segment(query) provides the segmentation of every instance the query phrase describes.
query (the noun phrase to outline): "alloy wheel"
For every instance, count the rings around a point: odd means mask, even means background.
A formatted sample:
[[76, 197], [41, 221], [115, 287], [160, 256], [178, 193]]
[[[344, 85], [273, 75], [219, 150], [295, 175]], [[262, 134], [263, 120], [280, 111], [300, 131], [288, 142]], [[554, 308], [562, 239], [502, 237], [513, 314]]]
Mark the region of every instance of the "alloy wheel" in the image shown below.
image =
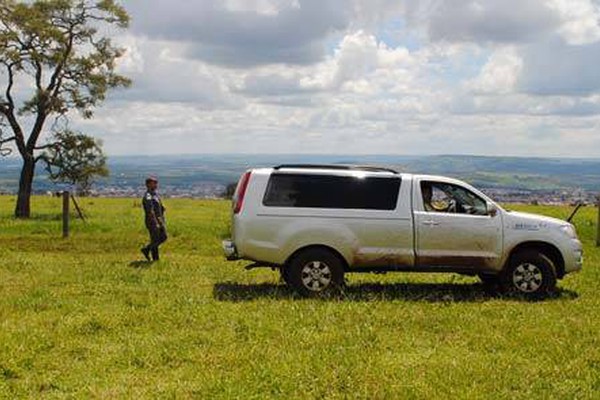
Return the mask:
[[541, 270], [536, 265], [529, 263], [522, 263], [513, 270], [512, 279], [514, 286], [520, 291], [524, 293], [533, 293], [540, 289], [543, 283], [543, 275]]
[[301, 271], [301, 280], [303, 285], [308, 289], [314, 292], [320, 292], [329, 286], [332, 281], [332, 273], [330, 267], [322, 261], [311, 261], [304, 265]]

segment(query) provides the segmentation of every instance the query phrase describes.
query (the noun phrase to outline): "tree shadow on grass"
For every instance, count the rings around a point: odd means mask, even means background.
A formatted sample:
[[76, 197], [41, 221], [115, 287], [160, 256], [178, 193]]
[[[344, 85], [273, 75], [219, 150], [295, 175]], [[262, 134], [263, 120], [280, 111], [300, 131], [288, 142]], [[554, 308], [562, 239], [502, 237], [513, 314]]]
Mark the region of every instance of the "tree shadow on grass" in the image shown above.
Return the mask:
[[[520, 297], [511, 297], [500, 295], [481, 283], [465, 284], [439, 283], [402, 283], [394, 284], [360, 283], [361, 284], [348, 285], [338, 294], [322, 297], [318, 300], [331, 301], [386, 301], [399, 300], [419, 302], [480, 302], [504, 298], [512, 300], [533, 301]], [[213, 297], [220, 301], [238, 302], [265, 299], [283, 300], [288, 299], [302, 299], [299, 295], [285, 284], [242, 284], [225, 282], [215, 284], [213, 288]], [[576, 292], [566, 289], [558, 289], [556, 292], [540, 300], [544, 301], [563, 300], [573, 300], [579, 296]]]
[[[32, 222], [41, 222], [62, 221], [62, 214], [60, 210], [55, 213], [32, 213], [30, 217], [25, 219], [19, 221]], [[15, 217], [11, 215], [10, 218], [14, 220]], [[71, 214], [71, 218], [75, 218], [75, 216]]]
[[[13, 220], [25, 222], [51, 222], [62, 221], [63, 217], [61, 212], [63, 211], [57, 210], [57, 212], [51, 213], [32, 213], [30, 217], [26, 219], [20, 219], [16, 218], [11, 214], [7, 215], [3, 215], [1, 219], [8, 220]], [[70, 221], [81, 221], [79, 215], [74, 212], [70, 212]]]

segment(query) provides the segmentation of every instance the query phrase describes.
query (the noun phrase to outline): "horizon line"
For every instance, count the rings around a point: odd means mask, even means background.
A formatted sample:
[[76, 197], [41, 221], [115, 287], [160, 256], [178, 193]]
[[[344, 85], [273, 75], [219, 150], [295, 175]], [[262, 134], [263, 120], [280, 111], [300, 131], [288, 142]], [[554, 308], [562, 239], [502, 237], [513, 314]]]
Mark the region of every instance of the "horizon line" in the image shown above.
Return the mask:
[[[540, 155], [536, 156], [514, 155], [492, 155], [468, 153], [464, 154], [457, 153], [407, 154], [381, 153], [345, 153], [341, 154], [331, 153], [257, 153], [232, 152], [210, 152], [205, 153], [173, 153], [127, 154], [106, 154], [108, 159], [113, 158], [140, 157], [148, 158], [153, 157], [173, 157], [182, 156], [191, 157], [214, 156], [271, 156], [282, 157], [286, 156], [295, 157], [306, 157], [310, 156], [325, 157], [409, 157], [460, 157], [483, 158], [503, 158], [526, 159], [564, 159], [577, 160], [600, 161], [600, 156], [595, 157], [575, 156], [560, 156], [552, 155], [544, 156]], [[22, 158], [15, 151], [13, 154], [1, 157], [0, 160], [18, 160]]]

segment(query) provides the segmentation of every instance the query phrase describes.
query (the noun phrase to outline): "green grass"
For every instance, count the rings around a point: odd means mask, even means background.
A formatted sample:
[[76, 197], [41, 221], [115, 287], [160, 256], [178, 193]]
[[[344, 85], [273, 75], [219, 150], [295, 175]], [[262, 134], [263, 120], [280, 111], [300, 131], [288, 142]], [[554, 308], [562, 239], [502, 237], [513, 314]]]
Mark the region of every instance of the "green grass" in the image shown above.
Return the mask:
[[[149, 267], [140, 262], [139, 248], [146, 239], [138, 200], [82, 199], [81, 204], [90, 219], [87, 224], [74, 220], [70, 240], [60, 239], [60, 199], [34, 198], [34, 219], [16, 222], [11, 216], [15, 198], [0, 198], [0, 397], [59, 398], [358, 398], [380, 399], [395, 398], [423, 399], [440, 398], [528, 398], [585, 399], [600, 398], [600, 251], [594, 247], [595, 209], [583, 208], [574, 221], [585, 244], [586, 260], [583, 271], [561, 280], [559, 297], [541, 302], [529, 302], [489, 296], [475, 278], [429, 274], [348, 275], [349, 286], [344, 296], [330, 300], [300, 299], [279, 282], [278, 274], [269, 270], [243, 271], [244, 263], [227, 263], [221, 255], [220, 241], [227, 233], [229, 203], [218, 201], [166, 200], [171, 237], [164, 247], [164, 260]], [[564, 218], [569, 214], [569, 207], [514, 207]]]

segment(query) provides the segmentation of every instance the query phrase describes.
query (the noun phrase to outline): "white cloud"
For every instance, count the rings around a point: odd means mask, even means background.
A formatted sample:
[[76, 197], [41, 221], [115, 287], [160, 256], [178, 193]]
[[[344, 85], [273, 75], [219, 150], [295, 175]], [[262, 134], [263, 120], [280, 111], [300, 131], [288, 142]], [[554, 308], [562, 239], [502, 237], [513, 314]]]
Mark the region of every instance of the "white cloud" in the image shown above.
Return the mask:
[[124, 35], [116, 39], [117, 45], [125, 50], [124, 54], [117, 62], [117, 69], [118, 73], [126, 75], [135, 74], [141, 74], [144, 72], [145, 58], [139, 46], [138, 45], [139, 39], [132, 35]]
[[493, 52], [477, 77], [467, 83], [467, 87], [476, 93], [491, 94], [505, 94], [513, 92], [517, 83], [523, 67], [523, 62], [516, 48], [512, 46], [498, 48]]
[[188, 45], [178, 42], [151, 40], [146, 38], [129, 36], [120, 39], [121, 44], [126, 50], [125, 57], [119, 62], [119, 72], [132, 78], [133, 84], [130, 89], [118, 92], [115, 97], [122, 100], [157, 102], [188, 102], [205, 108], [240, 107], [239, 100], [230, 93], [230, 86], [237, 82], [231, 78], [231, 74], [226, 73], [215, 67], [201, 61], [186, 59], [185, 54]]
[[549, 7], [553, 9], [560, 14], [562, 22], [559, 32], [568, 43], [577, 45], [593, 43], [600, 40], [600, 5], [592, 0], [549, 0]]
[[139, 153], [216, 152], [295, 153], [458, 153], [540, 155], [595, 155], [600, 143], [593, 134], [600, 124], [600, 57], [598, 35], [598, 3], [587, 0], [419, 0], [400, 2], [393, 0], [209, 0], [193, 2], [181, 0], [153, 0], [150, 8], [147, 2], [132, 2], [133, 30], [120, 41], [129, 49], [119, 68], [134, 79], [133, 89], [116, 94], [94, 121], [74, 121], [103, 138], [110, 154]]
[[[390, 48], [382, 42], [378, 42], [375, 36], [360, 30], [356, 32], [350, 32], [344, 36], [330, 58], [317, 65], [313, 72], [303, 77], [300, 82], [301, 86], [308, 89], [336, 91], [340, 89], [358, 92], [366, 94], [370, 93], [374, 90], [380, 90], [379, 85], [384, 84], [387, 88], [396, 87], [404, 82], [410, 74], [409, 70], [416, 66], [416, 61], [405, 47]], [[383, 75], [388, 78], [387, 83], [377, 79]], [[404, 79], [399, 77], [404, 74]]]
[[257, 14], [274, 16], [289, 8], [296, 9], [300, 8], [299, 0], [224, 0], [225, 8], [226, 10], [234, 12], [256, 12]]

